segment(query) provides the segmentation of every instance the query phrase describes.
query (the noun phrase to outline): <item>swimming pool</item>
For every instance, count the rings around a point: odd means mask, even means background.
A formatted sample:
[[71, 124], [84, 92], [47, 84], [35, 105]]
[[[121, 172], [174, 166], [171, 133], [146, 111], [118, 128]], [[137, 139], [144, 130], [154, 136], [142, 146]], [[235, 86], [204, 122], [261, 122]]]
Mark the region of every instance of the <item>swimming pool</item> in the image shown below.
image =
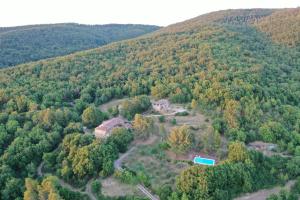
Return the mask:
[[195, 156], [193, 161], [195, 164], [199, 164], [211, 166], [215, 165], [215, 160], [211, 159], [203, 158], [199, 156]]

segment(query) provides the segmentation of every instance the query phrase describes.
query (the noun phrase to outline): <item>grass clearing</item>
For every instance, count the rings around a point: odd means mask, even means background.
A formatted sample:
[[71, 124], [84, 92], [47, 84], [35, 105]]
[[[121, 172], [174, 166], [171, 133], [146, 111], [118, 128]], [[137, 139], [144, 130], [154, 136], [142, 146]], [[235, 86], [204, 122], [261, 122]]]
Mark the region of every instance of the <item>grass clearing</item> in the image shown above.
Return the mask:
[[112, 108], [118, 106], [124, 101], [128, 99], [129, 98], [123, 98], [121, 99], [114, 99], [110, 101], [99, 106], [100, 110], [104, 112], [107, 112], [109, 108]]
[[164, 150], [162, 150], [158, 141], [156, 142], [158, 143], [151, 145], [138, 146], [136, 150], [130, 154], [124, 162], [124, 166], [131, 170], [136, 172], [141, 171], [145, 173], [149, 178], [151, 184], [154, 190], [156, 186], [159, 187], [166, 184], [174, 186], [175, 178], [181, 171], [189, 166], [189, 164], [185, 162], [168, 159], [167, 155], [166, 155]]
[[110, 177], [101, 181], [102, 187], [102, 194], [105, 196], [113, 197], [124, 196], [138, 196], [143, 197], [143, 194], [133, 185], [126, 184], [122, 183], [118, 180], [112, 177]]

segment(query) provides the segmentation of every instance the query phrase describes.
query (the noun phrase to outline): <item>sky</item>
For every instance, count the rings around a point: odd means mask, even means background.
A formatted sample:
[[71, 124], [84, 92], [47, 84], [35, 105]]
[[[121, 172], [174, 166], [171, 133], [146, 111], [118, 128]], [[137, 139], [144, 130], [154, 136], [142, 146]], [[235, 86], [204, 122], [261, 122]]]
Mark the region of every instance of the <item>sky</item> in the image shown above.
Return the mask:
[[60, 23], [71, 22], [86, 24], [99, 24], [118, 23], [125, 24], [129, 23], [134, 24], [150, 24], [164, 26], [189, 19], [209, 12], [226, 9], [249, 8], [275, 8], [300, 7], [300, 0], [0, 0], [0, 27], [27, 25], [31, 24]]

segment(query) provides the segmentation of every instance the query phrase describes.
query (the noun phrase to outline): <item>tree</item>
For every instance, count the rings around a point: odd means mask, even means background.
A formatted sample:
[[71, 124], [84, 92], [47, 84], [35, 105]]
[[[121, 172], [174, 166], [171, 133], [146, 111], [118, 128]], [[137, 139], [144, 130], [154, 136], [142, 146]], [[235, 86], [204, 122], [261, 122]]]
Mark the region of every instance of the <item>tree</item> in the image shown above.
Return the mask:
[[300, 146], [296, 146], [295, 151], [295, 156], [300, 156]]
[[121, 115], [129, 120], [131, 120], [135, 115], [136, 114], [143, 112], [147, 110], [151, 107], [151, 103], [150, 98], [144, 95], [140, 95], [142, 96], [137, 96], [132, 99], [126, 100], [121, 104], [120, 109], [120, 115]]
[[245, 147], [244, 143], [236, 141], [229, 144], [228, 151], [228, 160], [232, 162], [243, 162], [247, 159], [249, 158], [246, 147]]
[[157, 84], [153, 87], [151, 89], [151, 95], [157, 99], [159, 99], [167, 97], [169, 93], [169, 89], [168, 89], [167, 85], [159, 83]]
[[183, 126], [173, 128], [169, 136], [168, 137], [168, 142], [172, 149], [178, 152], [183, 153], [190, 149], [193, 145], [194, 139], [194, 137], [190, 130], [188, 126], [185, 125]]
[[37, 200], [39, 199], [38, 194], [38, 182], [32, 179], [28, 178], [26, 178], [25, 181], [25, 185], [24, 200]]
[[98, 180], [94, 180], [91, 185], [92, 189], [92, 192], [95, 194], [97, 194], [98, 198], [101, 194], [101, 182]]
[[15, 120], [9, 120], [6, 124], [6, 128], [7, 132], [11, 134], [15, 134], [15, 131], [16, 133], [18, 126], [19, 128], [19, 122]]
[[203, 147], [205, 151], [211, 153], [218, 150], [220, 148], [221, 144], [221, 138], [220, 134], [216, 131], [215, 131], [208, 129], [203, 136]]
[[162, 115], [158, 117], [160, 123], [164, 123], [165, 121], [165, 117], [166, 116]]
[[172, 125], [176, 125], [177, 123], [177, 122], [176, 118], [172, 118], [170, 122]]
[[177, 193], [175, 192], [174, 191], [168, 199], [169, 200], [180, 200], [180, 199]]
[[182, 196], [181, 200], [189, 200], [189, 199], [186, 193], [185, 192]]
[[286, 131], [285, 129], [280, 122], [269, 121], [265, 123], [259, 128], [259, 132], [262, 137], [264, 141], [269, 142], [275, 142], [280, 139], [284, 139], [282, 138], [286, 135]]
[[172, 189], [170, 185], [164, 185], [160, 187], [159, 186], [157, 193], [159, 195], [160, 199], [168, 199], [169, 195], [170, 197], [172, 193]]
[[107, 116], [98, 109], [93, 106], [88, 106], [83, 112], [82, 116], [82, 120], [83, 124], [89, 128], [95, 127], [96, 126], [100, 124], [106, 117]]
[[62, 200], [64, 199], [60, 196], [58, 188], [59, 185], [57, 177], [53, 176], [48, 176], [48, 177], [44, 179], [40, 185], [38, 187], [39, 195], [39, 199], [42, 200]]
[[198, 105], [197, 101], [194, 99], [192, 99], [191, 106], [192, 109], [196, 109]]
[[136, 114], [133, 121], [133, 128], [135, 131], [135, 132], [137, 135], [138, 136], [145, 138], [149, 136], [149, 134], [153, 131], [154, 125], [154, 123], [152, 119], [151, 118], [143, 117], [142, 115], [138, 114]]
[[115, 145], [118, 151], [119, 152], [123, 153], [126, 152], [128, 146], [133, 139], [133, 135], [128, 129], [124, 128], [114, 128], [112, 131], [111, 135], [107, 138], [107, 142], [108, 144]]
[[91, 158], [90, 151], [88, 147], [86, 145], [85, 147], [79, 148], [76, 153], [74, 157], [72, 159], [72, 169], [74, 173], [78, 178], [82, 178], [93, 173], [95, 169], [94, 168], [93, 160]]
[[239, 126], [237, 118], [239, 118], [238, 117], [240, 106], [239, 102], [238, 102], [234, 100], [229, 100], [225, 102], [224, 117], [227, 122], [229, 127], [232, 128], [237, 128]]
[[17, 96], [16, 99], [16, 103], [18, 110], [18, 112], [25, 112], [28, 108], [28, 102], [25, 96], [23, 95], [21, 96]]
[[1, 195], [3, 200], [19, 199], [17, 198], [22, 195], [23, 186], [22, 181], [21, 179], [13, 178], [10, 179], [6, 181], [5, 186], [2, 190]]
[[6, 103], [8, 99], [7, 95], [5, 90], [1, 89], [0, 90], [0, 105], [4, 105], [4, 103]]

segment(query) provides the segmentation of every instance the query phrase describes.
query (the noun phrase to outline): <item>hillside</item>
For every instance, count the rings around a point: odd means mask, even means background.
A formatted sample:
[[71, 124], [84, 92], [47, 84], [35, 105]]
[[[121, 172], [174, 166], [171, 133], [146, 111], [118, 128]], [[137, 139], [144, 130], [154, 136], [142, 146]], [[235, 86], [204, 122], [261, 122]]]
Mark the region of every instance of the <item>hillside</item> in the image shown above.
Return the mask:
[[[193, 101], [212, 119], [213, 133], [232, 142], [228, 152], [217, 151], [221, 162], [215, 167], [191, 166], [177, 177], [176, 186], [149, 185], [163, 200], [172, 195], [172, 199], [231, 199], [239, 195], [283, 183], [300, 175], [299, 167], [300, 163], [300, 53], [299, 48], [275, 42], [271, 36], [256, 26], [272, 15], [272, 20], [286, 20], [290, 18], [276, 19], [283, 12], [294, 12], [294, 9], [274, 10], [255, 9], [253, 10], [228, 10], [205, 15], [164, 28], [154, 33], [135, 39], [118, 42], [95, 49], [79, 52], [66, 56], [20, 65], [0, 71], [0, 142], [2, 142], [0, 152], [0, 187], [3, 200], [21, 198], [24, 191], [32, 192], [30, 184], [25, 186], [25, 178], [37, 179], [36, 169], [42, 161], [56, 167], [53, 173], [71, 183], [84, 181], [99, 174], [109, 175], [113, 171], [112, 161], [116, 159], [115, 144], [99, 143], [93, 138], [79, 133], [83, 133], [84, 116], [88, 113], [102, 121], [106, 115], [95, 111], [95, 107], [115, 99], [145, 94], [157, 99], [168, 98], [173, 103], [180, 103], [190, 105]], [[245, 150], [244, 144], [257, 140], [277, 144], [279, 152], [288, 153], [286, 157], [266, 157], [259, 153]], [[163, 152], [165, 143], [158, 145]], [[291, 31], [285, 29], [286, 34]]]
[[156, 30], [160, 27], [147, 25], [121, 25], [117, 24], [99, 25], [62, 24], [47, 24], [45, 25], [35, 25], [15, 27], [0, 28], [0, 68], [3, 67], [10, 66], [18, 64], [52, 57], [66, 55], [78, 51], [98, 47], [113, 42], [136, 37]]
[[264, 32], [271, 37], [275, 42], [284, 44], [290, 46], [296, 46], [300, 44], [300, 12], [300, 8], [296, 8], [294, 9], [285, 9], [278, 12], [275, 12], [271, 15], [260, 20], [256, 23], [256, 28], [257, 26], [259, 30]]
[[243, 10], [225, 10], [213, 12], [196, 17], [186, 21], [177, 23], [169, 26], [160, 30], [159, 33], [170, 32], [180, 32], [195, 31], [202, 27], [206, 25], [211, 25], [216, 23], [218, 24], [222, 23], [239, 25], [252, 23], [257, 21], [260, 19], [270, 15], [272, 12], [277, 11], [274, 9], [247, 9]]

